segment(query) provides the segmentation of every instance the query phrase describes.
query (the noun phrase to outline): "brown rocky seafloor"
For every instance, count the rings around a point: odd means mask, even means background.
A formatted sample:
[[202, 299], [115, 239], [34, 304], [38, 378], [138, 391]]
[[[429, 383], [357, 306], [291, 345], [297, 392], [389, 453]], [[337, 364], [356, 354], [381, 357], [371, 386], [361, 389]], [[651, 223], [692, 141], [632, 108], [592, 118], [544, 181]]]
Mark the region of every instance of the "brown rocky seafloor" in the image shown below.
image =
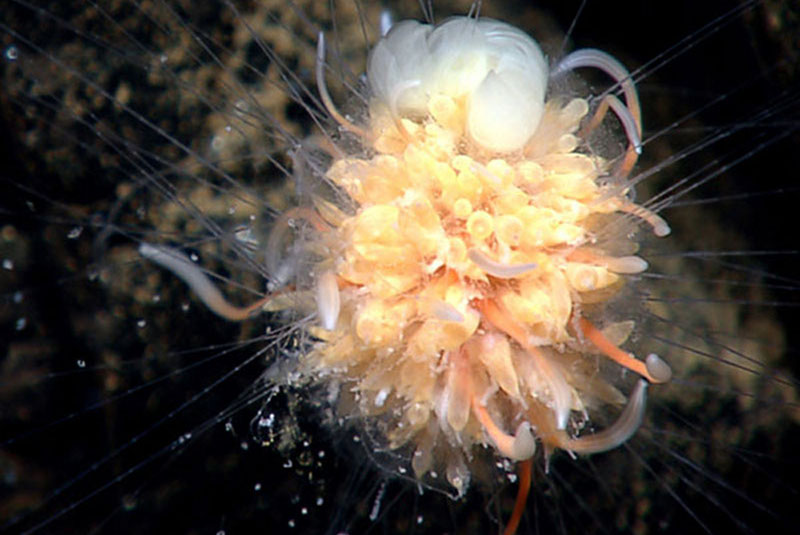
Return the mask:
[[[47, 12], [82, 28], [82, 36], [16, 3], [0, 9], [0, 22], [93, 78], [107, 94], [80, 81], [56, 61], [25, 46], [7, 31], [2, 32], [2, 47], [19, 46], [20, 58], [4, 62], [0, 102], [4, 118], [0, 195], [0, 259], [12, 261], [0, 274], [2, 352], [0, 389], [1, 440], [14, 439], [0, 450], [0, 523], [31, 508], [37, 509], [22, 525], [29, 528], [88, 498], [41, 531], [62, 533], [155, 531], [248, 533], [271, 525], [303, 532], [496, 532], [494, 521], [507, 515], [515, 488], [498, 478], [487, 488], [475, 487], [464, 505], [385, 476], [351, 440], [355, 432], [319, 427], [318, 399], [292, 389], [275, 397], [268, 411], [276, 414], [275, 434], [259, 434], [271, 447], [256, 445], [250, 426], [260, 404], [254, 404], [200, 433], [198, 427], [236, 401], [263, 372], [264, 361], [253, 362], [131, 447], [129, 441], [258, 350], [257, 342], [194, 369], [191, 364], [220, 352], [221, 345], [262, 334], [266, 321], [231, 326], [207, 313], [175, 278], [139, 261], [131, 241], [113, 234], [97, 242], [118, 199], [125, 198], [112, 222], [127, 232], [157, 229], [180, 237], [200, 235], [196, 220], [163, 201], [152, 187], [136, 187], [143, 162], [128, 159], [135, 152], [215, 221], [231, 226], [266, 202], [279, 208], [287, 196], [279, 167], [290, 165], [284, 148], [254, 116], [248, 129], [239, 121], [245, 144], [233, 143], [224, 130], [237, 102], [230, 97], [234, 74], [278, 123], [301, 138], [313, 130], [305, 110], [280, 89], [265, 84], [247, 65], [263, 70], [273, 82], [284, 67], [299, 77], [292, 84], [313, 86], [315, 22], [333, 34], [327, 4], [298, 2], [295, 9], [251, 3], [240, 7], [252, 29], [265, 20], [262, 37], [277, 54], [269, 61], [238, 17], [222, 4], [181, 4], [191, 28], [169, 23], [165, 33], [156, 24], [171, 20], [158, 2], [138, 6], [114, 1], [105, 6], [120, 25], [116, 30], [94, 7], [77, 4], [47, 5]], [[654, 311], [678, 324], [669, 330], [653, 321], [637, 337], [638, 348], [660, 351], [683, 381], [653, 389], [644, 431], [627, 449], [576, 462], [559, 454], [548, 477], [537, 469], [528, 515], [520, 531], [700, 532], [701, 526], [669, 492], [677, 494], [711, 531], [744, 525], [759, 533], [768, 526], [790, 532], [798, 471], [791, 455], [798, 440], [796, 393], [792, 372], [797, 373], [795, 254], [757, 257], [751, 268], [785, 277], [780, 280], [730, 268], [740, 258], [686, 259], [663, 251], [790, 250], [796, 244], [780, 214], [790, 214], [798, 197], [788, 172], [796, 133], [726, 173], [696, 197], [730, 196], [732, 200], [667, 210], [674, 236], [666, 243], [648, 239], [644, 249], [656, 272], [682, 275], [675, 281], [656, 281]], [[735, 128], [784, 90], [795, 97], [784, 115], [765, 119], [749, 141], [738, 139], [664, 171], [650, 187], [657, 192], [707, 162], [748, 151], [778, 128], [797, 128], [797, 84], [790, 54], [797, 49], [797, 21], [789, 3], [763, 3], [679, 58], [640, 86], [646, 125], [666, 125], [749, 76], [757, 80], [722, 104], [645, 148], [644, 168], [683, 148], [710, 127]], [[630, 66], [641, 64], [726, 8], [728, 1], [711, 6], [681, 5], [645, 13], [635, 3], [609, 11], [589, 4], [575, 31], [577, 45], [602, 47]], [[483, 11], [541, 35], [547, 31], [555, 50], [576, 6], [562, 7], [547, 16], [532, 8], [498, 2], [484, 4]], [[153, 130], [157, 126], [210, 158], [249, 188], [238, 201], [229, 194], [217, 197], [199, 180], [203, 166]], [[362, 66], [365, 52], [354, 4], [336, 6], [336, 21], [347, 65]], [[119, 447], [125, 450], [39, 510], [43, 498]], [[202, 54], [190, 31], [236, 52], [221, 54], [224, 70]], [[645, 334], [650, 330], [696, 351], [667, 349]], [[110, 96], [153, 122], [149, 127], [110, 100]], [[436, 2], [436, 17], [467, 10]], [[167, 447], [186, 431], [197, 431], [185, 447]], [[692, 469], [691, 462], [704, 466], [729, 488]], [[720, 351], [719, 342], [767, 366]], [[251, 273], [237, 280], [259, 289], [263, 283]], [[734, 199], [737, 194], [776, 190], [784, 193]], [[378, 11], [365, 7], [361, 13], [371, 25]], [[85, 409], [103, 398], [116, 397], [95, 411]], [[212, 263], [209, 252], [198, 242], [191, 246]], [[376, 520], [370, 519], [378, 494], [383, 496]], [[347, 94], [328, 79], [339, 103]], [[700, 497], [704, 492], [719, 498], [721, 506]], [[215, 134], [221, 140], [212, 153], [207, 147]], [[230, 289], [235, 298], [247, 299], [247, 292]], [[167, 56], [167, 67], [147, 64]], [[635, 457], [644, 455], [655, 477]], [[27, 434], [65, 416], [64, 422]], [[719, 355], [735, 367], [702, 354]], [[681, 330], [688, 325], [703, 338]]]

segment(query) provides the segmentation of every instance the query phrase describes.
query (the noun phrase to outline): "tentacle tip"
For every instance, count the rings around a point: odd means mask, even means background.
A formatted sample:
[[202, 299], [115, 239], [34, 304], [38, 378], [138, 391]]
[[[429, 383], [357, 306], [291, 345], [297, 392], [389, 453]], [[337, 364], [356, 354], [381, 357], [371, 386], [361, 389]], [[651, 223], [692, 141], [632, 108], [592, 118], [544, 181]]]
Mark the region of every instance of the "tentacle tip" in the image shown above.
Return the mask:
[[536, 447], [535, 439], [531, 431], [531, 425], [527, 422], [521, 422], [517, 428], [513, 442], [510, 458], [517, 461], [521, 461], [529, 459], [534, 455]]
[[467, 255], [472, 262], [488, 274], [494, 277], [504, 279], [510, 279], [522, 276], [538, 268], [538, 263], [528, 263], [513, 265], [508, 265], [492, 260], [488, 255], [477, 249], [473, 248], [468, 250]]
[[379, 17], [379, 26], [381, 37], [385, 37], [387, 35], [394, 24], [394, 19], [393, 14], [391, 10], [387, 8], [381, 10]]
[[671, 234], [671, 228], [665, 221], [663, 224], [657, 225], [654, 229], [654, 234], [658, 237], [665, 237]]
[[138, 248], [138, 252], [143, 258], [150, 259], [159, 252], [157, 248], [149, 243], [145, 242], [141, 242]]
[[626, 256], [610, 259], [607, 261], [608, 269], [615, 273], [626, 274], [637, 274], [646, 271], [649, 267], [648, 262], [640, 257], [636, 256]]
[[319, 31], [317, 38], [317, 58], [320, 60], [324, 60], [325, 54], [325, 39], [323, 31]]
[[435, 317], [443, 321], [458, 323], [463, 323], [465, 319], [464, 315], [455, 307], [451, 304], [444, 301], [438, 301], [433, 303], [432, 312]]
[[671, 228], [667, 222], [667, 221], [657, 214], [654, 213], [652, 222], [653, 232], [657, 237], [664, 237], [671, 234]]
[[646, 357], [645, 362], [646, 368], [652, 382], [660, 384], [661, 383], [665, 383], [670, 381], [672, 377], [672, 371], [669, 365], [664, 360], [654, 353], [651, 353]]
[[562, 430], [566, 429], [569, 418], [570, 410], [566, 407], [562, 407], [557, 409], [556, 413], [556, 421], [557, 429]]
[[335, 274], [331, 272], [327, 271], [319, 276], [316, 289], [316, 295], [318, 310], [318, 314], [322, 325], [326, 330], [331, 331], [335, 329], [337, 324], [340, 311], [340, 300], [339, 289]]

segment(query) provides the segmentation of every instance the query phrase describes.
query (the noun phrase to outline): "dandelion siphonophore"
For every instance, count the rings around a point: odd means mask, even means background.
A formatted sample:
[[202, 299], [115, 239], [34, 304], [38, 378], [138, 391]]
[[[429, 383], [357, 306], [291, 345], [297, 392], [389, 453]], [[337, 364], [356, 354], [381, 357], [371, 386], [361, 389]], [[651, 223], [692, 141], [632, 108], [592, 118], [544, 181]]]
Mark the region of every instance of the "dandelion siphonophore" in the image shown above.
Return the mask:
[[4, 340], [1, 526], [10, 533], [121, 533], [147, 530], [186, 533], [643, 533], [790, 532], [798, 493], [791, 445], [798, 441], [795, 346], [797, 250], [783, 218], [797, 199], [789, 159], [799, 137], [795, 18], [789, 4], [755, 1], [696, 6], [519, 5], [513, 2], [422, 3], [418, 6], [299, 2], [160, 2], [52, 6], [16, 0], [0, 11], [4, 65], [0, 97], [6, 134], [0, 223]]

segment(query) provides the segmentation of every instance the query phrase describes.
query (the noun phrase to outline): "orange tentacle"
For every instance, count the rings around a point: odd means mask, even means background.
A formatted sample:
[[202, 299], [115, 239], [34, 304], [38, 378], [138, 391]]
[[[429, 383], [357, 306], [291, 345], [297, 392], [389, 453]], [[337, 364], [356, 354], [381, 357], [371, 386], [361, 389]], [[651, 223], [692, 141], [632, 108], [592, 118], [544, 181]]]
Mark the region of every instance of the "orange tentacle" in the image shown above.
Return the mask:
[[662, 382], [652, 376], [647, 369], [645, 362], [637, 359], [635, 356], [621, 349], [615, 345], [598, 329], [590, 322], [584, 318], [580, 317], [578, 323], [584, 336], [596, 346], [602, 353], [622, 366], [636, 373], [645, 378], [652, 383]]
[[503, 532], [503, 535], [514, 535], [518, 528], [527, 502], [527, 498], [530, 490], [531, 483], [532, 459], [528, 459], [518, 463], [517, 468], [519, 480], [518, 490], [512, 514]]
[[523, 348], [535, 358], [543, 373], [547, 377], [553, 377], [555, 373], [551, 364], [542, 354], [541, 351], [530, 343], [528, 335], [524, 327], [511, 318], [491, 299], [480, 301], [478, 306], [485, 319], [496, 328], [505, 333], [512, 338]]
[[496, 328], [505, 333], [515, 340], [519, 345], [528, 350], [530, 346], [527, 334], [524, 328], [505, 314], [492, 299], [489, 299], [479, 301], [478, 307], [484, 318]]

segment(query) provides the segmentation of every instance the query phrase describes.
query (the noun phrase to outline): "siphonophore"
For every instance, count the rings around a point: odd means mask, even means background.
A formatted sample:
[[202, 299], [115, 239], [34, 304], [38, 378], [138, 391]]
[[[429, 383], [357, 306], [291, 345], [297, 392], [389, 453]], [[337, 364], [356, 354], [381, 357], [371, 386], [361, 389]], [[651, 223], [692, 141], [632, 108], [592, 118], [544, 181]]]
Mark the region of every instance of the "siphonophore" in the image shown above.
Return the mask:
[[[349, 322], [363, 339], [399, 330], [396, 319], [380, 321], [379, 303], [358, 301], [365, 291], [389, 295], [383, 266], [331, 268], [322, 259], [338, 246], [315, 238], [365, 201], [347, 180], [385, 178], [390, 161], [369, 169], [370, 150], [331, 119], [317, 92], [318, 31], [328, 37], [324, 73], [336, 104], [355, 126], [366, 123], [363, 68], [379, 33], [380, 10], [363, 4], [320, 6], [221, 3], [198, 8], [178, 3], [48, 6], [17, 2], [2, 17], [7, 163], [3, 176], [3, 319], [8, 348], [3, 363], [5, 528], [23, 532], [159, 530], [249, 532], [273, 525], [278, 532], [386, 532], [497, 531], [510, 515], [518, 475], [507, 456], [534, 457], [533, 487], [520, 531], [762, 531], [767, 526], [790, 530], [795, 470], [789, 454], [797, 433], [792, 331], [796, 286], [790, 216], [795, 198], [789, 160], [797, 138], [797, 89], [793, 77], [792, 11], [785, 4], [756, 2], [708, 7], [683, 27], [676, 7], [659, 14], [671, 24], [646, 18], [634, 5], [613, 14], [596, 5], [553, 14], [563, 28], [576, 24], [565, 50], [552, 18], [513, 4], [437, 5], [393, 17], [443, 19], [480, 9], [480, 16], [510, 21], [540, 42], [552, 67], [573, 48], [596, 47], [613, 54], [630, 70], [639, 90], [644, 120], [641, 160], [629, 175], [637, 186], [623, 197], [632, 205], [653, 207], [674, 227], [671, 238], [647, 237], [632, 217], [592, 223], [614, 227], [607, 256], [647, 259], [649, 270], [618, 268], [628, 280], [602, 318], [608, 336], [640, 356], [659, 354], [674, 370], [671, 383], [651, 388], [643, 424], [636, 435], [613, 452], [574, 459], [562, 451], [545, 460], [541, 430], [548, 425], [584, 437], [612, 423], [623, 410], [583, 411], [551, 382], [538, 392], [555, 424], [509, 418], [499, 424], [518, 439], [504, 449], [501, 434], [486, 431], [516, 391], [502, 365], [505, 345], [512, 361], [524, 347], [507, 319], [530, 313], [530, 304], [500, 297], [481, 306], [480, 347], [464, 349], [493, 355], [489, 385], [462, 410], [448, 411], [460, 388], [445, 386], [430, 413], [465, 433], [455, 438], [417, 432], [413, 440], [398, 431], [410, 412], [389, 413], [399, 380], [375, 375], [366, 386], [336, 368], [358, 352], [350, 345], [327, 353], [314, 349], [337, 322]], [[386, 223], [390, 210], [374, 209], [347, 234], [358, 251], [379, 239], [383, 249], [363, 254], [394, 268], [393, 288], [414, 283], [402, 279], [410, 259], [397, 252], [397, 226], [431, 250], [428, 277], [441, 268], [437, 242], [423, 243], [431, 216], [408, 194], [403, 207], [417, 207], [416, 218]], [[447, 288], [412, 298], [414, 311], [434, 320], [403, 334], [422, 348], [449, 343], [447, 325], [468, 323], [470, 309]], [[213, 314], [174, 274], [181, 264], [200, 267], [231, 303], [254, 303], [273, 291], [268, 311], [234, 325]], [[492, 257], [500, 248], [463, 250], [464, 273], [478, 266], [502, 287], [528, 297], [512, 280], [548, 260], [526, 258], [509, 273], [508, 262]], [[583, 152], [614, 165], [626, 151], [625, 130], [612, 117], [588, 137]], [[549, 79], [548, 95], [601, 95], [614, 81], [580, 68], [570, 80]], [[388, 91], [384, 148], [422, 134], [397, 119], [415, 107]], [[472, 237], [482, 238], [481, 211], [454, 201], [452, 211]], [[614, 381], [627, 386], [605, 391], [607, 404], [621, 406], [636, 380], [615, 370]], [[514, 242], [513, 219], [492, 220], [498, 242]], [[350, 295], [339, 281], [343, 305], [332, 305], [330, 275], [359, 288]], [[488, 158], [480, 180], [503, 180], [504, 166]], [[475, 458], [451, 462], [465, 439], [490, 446], [473, 448]], [[313, 382], [297, 363], [302, 354], [318, 359]], [[507, 215], [505, 197], [487, 198], [493, 214]], [[483, 149], [505, 152], [508, 147], [483, 145], [479, 128], [467, 136]], [[408, 385], [423, 388], [424, 374], [406, 372]], [[400, 182], [395, 178], [368, 193], [380, 195]], [[536, 453], [524, 438], [532, 428], [540, 444]], [[462, 486], [468, 460], [472, 487]], [[581, 285], [580, 264], [570, 285]], [[444, 371], [442, 385], [458, 385]], [[616, 285], [607, 271], [595, 275]]]

